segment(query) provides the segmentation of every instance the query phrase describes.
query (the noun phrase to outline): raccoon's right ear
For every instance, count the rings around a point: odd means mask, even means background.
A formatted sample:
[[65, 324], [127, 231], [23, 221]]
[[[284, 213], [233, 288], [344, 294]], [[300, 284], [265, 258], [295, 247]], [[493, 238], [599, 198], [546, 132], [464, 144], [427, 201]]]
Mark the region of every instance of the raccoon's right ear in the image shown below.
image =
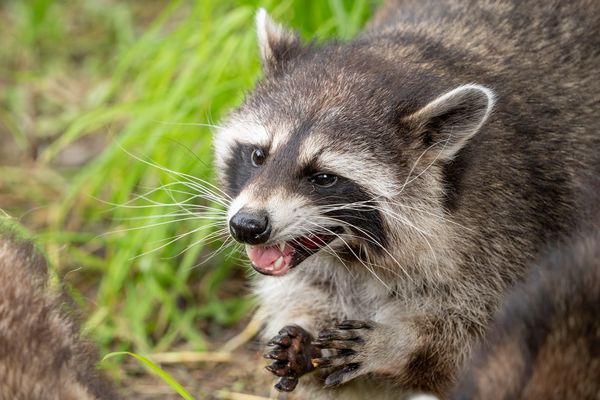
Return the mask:
[[298, 33], [281, 25], [272, 19], [264, 8], [260, 8], [256, 15], [256, 25], [257, 35], [262, 67], [265, 75], [275, 74], [281, 70], [285, 65], [289, 61], [303, 50], [303, 45]]
[[451, 160], [481, 128], [487, 120], [491, 113], [495, 102], [495, 96], [493, 90], [477, 84], [469, 84], [460, 86], [441, 95], [423, 107], [418, 111], [402, 119], [423, 143], [436, 154], [436, 159], [443, 160]]

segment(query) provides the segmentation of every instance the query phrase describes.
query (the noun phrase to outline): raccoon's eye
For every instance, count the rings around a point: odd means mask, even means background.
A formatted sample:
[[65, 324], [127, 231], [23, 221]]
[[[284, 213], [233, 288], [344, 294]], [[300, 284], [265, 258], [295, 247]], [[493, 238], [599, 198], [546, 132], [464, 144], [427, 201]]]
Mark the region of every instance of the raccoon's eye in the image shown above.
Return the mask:
[[337, 181], [338, 177], [332, 174], [326, 173], [318, 173], [316, 174], [311, 176], [309, 179], [310, 182], [318, 186], [325, 187], [330, 187], [334, 185]]
[[251, 157], [252, 163], [253, 165], [257, 167], [265, 163], [266, 156], [263, 150], [261, 149], [257, 148], [255, 149], [254, 149]]

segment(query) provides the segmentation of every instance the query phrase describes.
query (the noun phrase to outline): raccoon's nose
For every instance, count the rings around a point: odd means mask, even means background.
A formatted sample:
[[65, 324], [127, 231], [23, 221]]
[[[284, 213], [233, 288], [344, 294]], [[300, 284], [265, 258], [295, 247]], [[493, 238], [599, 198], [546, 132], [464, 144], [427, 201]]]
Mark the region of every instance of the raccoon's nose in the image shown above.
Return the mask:
[[237, 241], [253, 245], [265, 243], [269, 238], [271, 231], [271, 227], [268, 216], [266, 212], [250, 212], [241, 210], [232, 217], [229, 223], [230, 231], [232, 235]]

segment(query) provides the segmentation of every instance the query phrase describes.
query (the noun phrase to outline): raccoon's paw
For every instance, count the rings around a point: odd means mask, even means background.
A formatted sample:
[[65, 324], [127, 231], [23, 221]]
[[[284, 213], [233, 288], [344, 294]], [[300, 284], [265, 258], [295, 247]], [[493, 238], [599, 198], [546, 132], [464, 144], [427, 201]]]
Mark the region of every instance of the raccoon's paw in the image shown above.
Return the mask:
[[315, 369], [311, 360], [321, 356], [320, 350], [311, 343], [313, 339], [312, 335], [299, 326], [292, 325], [282, 328], [277, 335], [268, 342], [268, 347], [263, 356], [268, 359], [276, 360], [271, 364], [265, 368], [280, 378], [275, 387], [279, 391], [290, 392], [294, 390], [298, 382], [299, 377]]
[[321, 331], [313, 343], [316, 347], [326, 351], [329, 355], [318, 358], [312, 360], [314, 366], [318, 368], [336, 368], [325, 380], [325, 387], [338, 386], [368, 372], [365, 368], [364, 363], [366, 354], [365, 349], [370, 339], [375, 323], [366, 321], [346, 320], [336, 325], [335, 328]]

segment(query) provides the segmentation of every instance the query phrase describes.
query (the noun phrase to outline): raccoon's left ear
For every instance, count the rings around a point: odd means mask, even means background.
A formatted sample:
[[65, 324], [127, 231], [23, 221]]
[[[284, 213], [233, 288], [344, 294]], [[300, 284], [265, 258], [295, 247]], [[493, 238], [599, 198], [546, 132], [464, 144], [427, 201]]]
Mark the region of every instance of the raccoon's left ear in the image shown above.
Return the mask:
[[266, 75], [277, 73], [294, 57], [302, 51], [303, 47], [302, 42], [298, 33], [283, 26], [272, 19], [264, 8], [260, 8], [256, 15], [256, 26], [258, 42], [263, 70]]
[[495, 101], [495, 96], [492, 90], [477, 84], [470, 84], [458, 87], [438, 97], [416, 112], [403, 119], [417, 136], [429, 148], [436, 153], [436, 158], [443, 160], [450, 160], [462, 149], [469, 139], [476, 134], [487, 120], [493, 108]]

